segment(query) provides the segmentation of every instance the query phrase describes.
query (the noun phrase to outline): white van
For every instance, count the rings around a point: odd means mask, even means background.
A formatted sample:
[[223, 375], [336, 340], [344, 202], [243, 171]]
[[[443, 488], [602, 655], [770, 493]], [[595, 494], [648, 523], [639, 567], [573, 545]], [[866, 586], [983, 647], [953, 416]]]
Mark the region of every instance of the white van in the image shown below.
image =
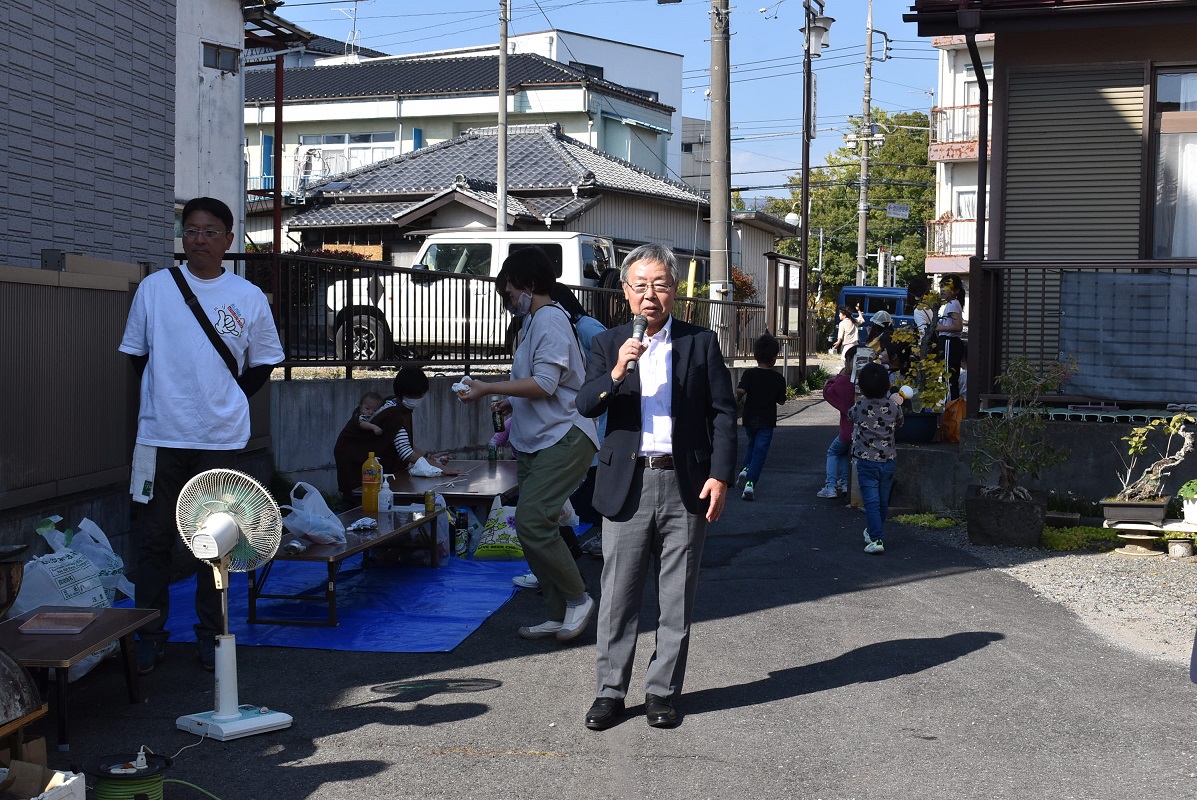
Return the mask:
[[474, 354], [503, 352], [509, 345], [509, 317], [494, 289], [493, 279], [510, 253], [530, 245], [541, 248], [556, 267], [556, 280], [570, 286], [614, 286], [615, 253], [611, 239], [578, 232], [537, 232], [479, 230], [429, 234], [410, 269], [380, 269], [372, 275], [337, 281], [328, 286], [326, 296], [328, 331], [339, 359], [378, 360], [396, 357], [414, 357], [468, 347]]

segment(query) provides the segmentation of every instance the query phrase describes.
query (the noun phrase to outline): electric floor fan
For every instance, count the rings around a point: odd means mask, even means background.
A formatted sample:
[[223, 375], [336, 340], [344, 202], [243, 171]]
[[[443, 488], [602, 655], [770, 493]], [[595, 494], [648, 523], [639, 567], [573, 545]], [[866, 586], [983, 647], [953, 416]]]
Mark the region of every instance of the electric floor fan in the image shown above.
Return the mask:
[[210, 563], [222, 603], [222, 634], [216, 637], [215, 660], [215, 710], [178, 717], [176, 724], [179, 729], [223, 741], [285, 728], [293, 723], [290, 715], [255, 705], [241, 705], [238, 697], [235, 637], [229, 634], [228, 617], [229, 572], [247, 572], [272, 559], [280, 544], [282, 523], [280, 509], [265, 487], [252, 477], [232, 469], [213, 469], [195, 476], [182, 489], [176, 507], [176, 522], [184, 543], [197, 558]]

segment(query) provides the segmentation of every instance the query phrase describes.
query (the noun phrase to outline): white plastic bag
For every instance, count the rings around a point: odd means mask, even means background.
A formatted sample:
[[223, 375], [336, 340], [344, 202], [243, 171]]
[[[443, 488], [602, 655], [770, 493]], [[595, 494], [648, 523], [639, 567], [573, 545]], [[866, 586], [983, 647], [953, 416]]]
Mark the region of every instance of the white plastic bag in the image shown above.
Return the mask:
[[107, 595], [109, 606], [115, 602], [117, 590], [130, 598], [134, 598], [134, 585], [125, 577], [123, 560], [113, 549], [107, 537], [97, 524], [87, 518], [83, 518], [79, 523], [77, 531], [69, 539], [67, 543], [70, 549], [83, 553], [98, 569], [99, 577]]
[[346, 534], [344, 526], [334, 513], [330, 510], [321, 493], [313, 486], [305, 482], [297, 482], [290, 493], [292, 504], [280, 507], [292, 511], [281, 521], [293, 533], [317, 544], [337, 544], [346, 542]]
[[[59, 606], [104, 608], [111, 605], [100, 577], [100, 570], [81, 552], [67, 546], [69, 532], [58, 531], [56, 526], [62, 517], [54, 516], [42, 520], [37, 529], [54, 552], [33, 559], [25, 563], [21, 589], [8, 615], [14, 617], [42, 606]], [[104, 658], [116, 650], [118, 643], [114, 642], [71, 666], [68, 671], [68, 680], [72, 682], [83, 676]]]
[[55, 527], [62, 517], [54, 516], [41, 521], [36, 531], [46, 539], [53, 552], [33, 559], [25, 563], [21, 589], [7, 616], [14, 617], [42, 606], [107, 607], [110, 603], [100, 578], [99, 569], [82, 553], [67, 547], [66, 534]]

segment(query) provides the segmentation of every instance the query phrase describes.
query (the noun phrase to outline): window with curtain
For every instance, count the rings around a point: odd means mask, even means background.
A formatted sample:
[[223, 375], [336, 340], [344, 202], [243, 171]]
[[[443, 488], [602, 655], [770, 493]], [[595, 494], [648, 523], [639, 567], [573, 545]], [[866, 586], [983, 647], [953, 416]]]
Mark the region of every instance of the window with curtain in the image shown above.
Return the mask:
[[1156, 142], [1155, 194], [1153, 213], [1153, 256], [1157, 258], [1197, 257], [1197, 70], [1161, 72], [1157, 73], [1152, 121]]

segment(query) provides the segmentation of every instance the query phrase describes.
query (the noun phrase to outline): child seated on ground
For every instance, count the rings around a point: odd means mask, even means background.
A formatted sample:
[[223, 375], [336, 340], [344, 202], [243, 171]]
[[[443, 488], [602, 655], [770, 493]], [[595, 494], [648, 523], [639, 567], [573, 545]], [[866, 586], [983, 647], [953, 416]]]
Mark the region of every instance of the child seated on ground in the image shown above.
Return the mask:
[[377, 435], [382, 435], [382, 428], [371, 422], [372, 417], [378, 412], [384, 401], [379, 393], [371, 391], [364, 394], [354, 412], [357, 422], [357, 426], [362, 430]]

